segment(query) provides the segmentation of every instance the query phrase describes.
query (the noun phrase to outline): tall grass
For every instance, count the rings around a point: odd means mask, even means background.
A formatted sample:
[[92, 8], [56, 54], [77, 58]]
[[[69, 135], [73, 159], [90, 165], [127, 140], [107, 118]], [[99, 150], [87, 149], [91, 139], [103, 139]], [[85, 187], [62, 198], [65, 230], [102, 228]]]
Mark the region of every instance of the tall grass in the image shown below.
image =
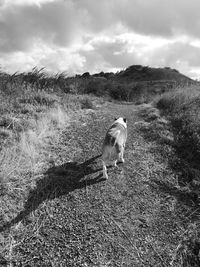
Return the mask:
[[174, 91], [163, 94], [157, 102], [157, 106], [170, 120], [173, 128], [175, 140], [175, 145], [177, 150], [180, 154], [183, 159], [188, 163], [194, 167], [199, 168], [200, 152], [200, 87], [193, 87], [181, 89], [180, 88]]

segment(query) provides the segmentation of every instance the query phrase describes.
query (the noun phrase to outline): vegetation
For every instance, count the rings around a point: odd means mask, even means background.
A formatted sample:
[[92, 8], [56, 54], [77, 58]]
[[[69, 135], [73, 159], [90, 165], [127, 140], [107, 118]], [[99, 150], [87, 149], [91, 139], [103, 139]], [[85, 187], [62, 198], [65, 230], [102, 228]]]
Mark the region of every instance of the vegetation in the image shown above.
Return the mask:
[[62, 75], [56, 75], [53, 77], [47, 77], [39, 70], [34, 69], [33, 72], [25, 74], [15, 74], [11, 76], [1, 72], [0, 83], [0, 163], [0, 183], [1, 205], [0, 209], [1, 217], [1, 223], [10, 220], [17, 211], [20, 211], [26, 197], [29, 192], [35, 185], [35, 179], [41, 175], [46, 167], [54, 163], [52, 158], [48, 156], [48, 152], [51, 146], [58, 142], [60, 134], [64, 128], [71, 124], [71, 121], [78, 120], [83, 116], [87, 109], [95, 109], [96, 103], [103, 101], [91, 96], [78, 96], [65, 93], [66, 85]]
[[[154, 100], [154, 107], [148, 104], [141, 107], [140, 113], [144, 120], [139, 126], [144, 135], [149, 141], [154, 142], [154, 149], [160, 152], [161, 157], [167, 160], [167, 164], [173, 171], [176, 175], [176, 179], [169, 177], [163, 180], [163, 177], [160, 177], [160, 181], [155, 181], [163, 192], [168, 196], [174, 196], [179, 203], [176, 207], [176, 213], [180, 216], [184, 215], [188, 222], [185, 226], [185, 231], [175, 252], [172, 262], [172, 266], [198, 266], [200, 262], [199, 252], [200, 246], [199, 209], [200, 185], [200, 181], [199, 177], [200, 173], [199, 163], [200, 155], [200, 122], [199, 124], [200, 110], [199, 106], [200, 100], [200, 88], [197, 86], [189, 86], [191, 87], [178, 88], [170, 92], [166, 92]], [[193, 215], [188, 216], [188, 212]]]
[[[190, 108], [187, 101], [179, 101], [178, 93], [184, 94], [188, 92], [186, 89], [179, 89], [173, 93], [166, 93], [154, 102], [154, 107], [150, 104], [144, 104], [140, 106], [139, 113], [142, 118], [142, 121], [138, 121], [136, 124], [143, 137], [149, 142], [151, 150], [154, 156], [158, 157], [160, 161], [165, 163], [164, 173], [161, 175], [153, 175], [149, 183], [161, 195], [165, 198], [165, 206], [169, 204], [169, 198], [173, 203], [172, 211], [171, 215], [167, 216], [167, 220], [170, 220], [171, 216], [174, 218], [172, 222], [177, 225], [178, 229], [182, 229], [172, 256], [170, 263], [170, 265], [180, 267], [199, 266], [200, 262], [199, 252], [200, 248], [199, 207], [200, 184], [199, 175], [199, 167], [196, 163], [196, 159], [191, 160], [190, 155], [190, 147], [186, 148], [180, 139], [184, 138], [186, 145], [190, 139], [190, 136], [182, 135], [182, 127], [180, 128], [180, 123], [176, 124], [177, 118], [181, 118], [184, 125], [185, 119], [181, 115], [181, 103], [185, 105], [190, 111]], [[173, 232], [173, 226], [169, 231], [169, 233]], [[171, 169], [171, 174], [168, 174], [168, 169]], [[198, 91], [198, 89], [191, 88], [193, 90]], [[200, 96], [198, 92], [196, 96]], [[157, 168], [155, 164], [153, 168]]]
[[37, 90], [44, 90], [47, 92], [60, 92], [76, 94], [90, 94], [98, 96], [102, 96], [115, 99], [115, 100], [133, 102], [138, 104], [151, 101], [155, 96], [174, 89], [179, 86], [184, 86], [190, 84], [195, 84], [196, 82], [181, 74], [176, 70], [168, 68], [152, 68], [145, 66], [145, 67], [138, 65], [129, 66], [126, 70], [116, 73], [106, 73], [102, 72], [91, 75], [87, 72], [81, 75], [77, 75], [74, 77], [67, 77], [65, 72], [52, 75], [47, 74], [44, 69], [40, 69], [34, 68], [31, 72], [25, 73], [15, 73], [11, 75], [1, 72], [0, 75], [0, 85], [3, 92], [11, 93], [13, 97], [13, 92], [20, 86], [24, 91], [24, 88], [37, 88]]
[[135, 65], [131, 65], [133, 66], [129, 66], [126, 70], [121, 71], [117, 74], [117, 78], [121, 80], [124, 79], [128, 80], [141, 81], [153, 81], [158, 80], [156, 81], [165, 80], [182, 81], [182, 83], [192, 82], [192, 80], [186, 76], [180, 73], [175, 69], [171, 69], [170, 67], [160, 68], [152, 68], [147, 66]]
[[77, 75], [73, 83], [76, 84], [76, 89], [78, 93], [93, 94], [99, 96], [105, 96], [110, 97], [116, 100], [123, 101], [133, 102], [137, 104], [147, 103], [155, 98], [155, 96], [174, 89], [179, 86], [183, 87], [189, 84], [195, 84], [196, 82], [189, 78], [179, 73], [177, 70], [169, 68], [152, 68], [145, 66], [137, 65], [133, 65], [124, 70], [117, 73], [106, 73], [102, 72], [91, 75], [88, 71], [82, 75]]
[[[199, 266], [200, 260], [199, 253], [200, 249], [199, 208], [200, 183], [199, 179], [200, 139], [199, 109], [200, 93], [198, 86], [187, 86], [196, 83], [171, 68], [157, 69], [135, 65], [115, 74], [102, 72], [92, 75], [88, 72], [69, 78], [65, 73], [50, 75], [43, 69], [34, 68], [31, 72], [12, 74], [0, 73], [0, 255], [0, 266], [172, 266], [182, 267]], [[101, 165], [98, 159], [100, 155], [103, 135], [115, 116], [127, 117], [129, 131], [127, 147], [125, 153], [126, 162], [124, 167], [119, 166], [118, 170], [110, 169], [108, 182], [103, 181], [101, 175]], [[154, 108], [149, 101], [154, 101]]]
[[[175, 145], [176, 149], [183, 161], [182, 161], [181, 165], [183, 162], [186, 167], [189, 163], [190, 168], [199, 169], [200, 151], [200, 125], [199, 121], [200, 117], [200, 110], [199, 106], [200, 100], [200, 91], [199, 87], [189, 87], [191, 88], [178, 89], [174, 91], [163, 94], [160, 98], [157, 103], [157, 107], [164, 113], [171, 122], [174, 135], [175, 139]], [[187, 182], [192, 182], [192, 176], [189, 172], [188, 175]]]

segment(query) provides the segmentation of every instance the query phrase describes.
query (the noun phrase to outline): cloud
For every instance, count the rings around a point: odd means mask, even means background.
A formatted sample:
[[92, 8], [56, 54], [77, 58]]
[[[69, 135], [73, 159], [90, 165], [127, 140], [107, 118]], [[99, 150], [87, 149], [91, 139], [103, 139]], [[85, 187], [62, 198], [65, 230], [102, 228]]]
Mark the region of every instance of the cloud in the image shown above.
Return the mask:
[[84, 57], [86, 61], [85, 62], [85, 66], [87, 70], [93, 73], [104, 70], [105, 71], [113, 70], [117, 70], [128, 66], [132, 64], [139, 64], [140, 58], [137, 50], [133, 48], [133, 51], [129, 51], [130, 47], [128, 46], [128, 42], [119, 36], [105, 37], [103, 35], [98, 37], [91, 37], [86, 46], [82, 48], [78, 51], [80, 55]]
[[187, 42], [176, 42], [174, 43], [161, 48], [163, 49], [161, 50], [155, 51], [153, 57], [162, 58], [164, 57], [164, 61], [166, 65], [178, 64], [186, 62], [192, 67], [198, 67], [200, 64], [200, 48], [198, 47], [196, 47]]
[[41, 42], [36, 45], [29, 51], [22, 52], [22, 51], [15, 52], [4, 54], [0, 53], [0, 60], [2, 67], [3, 65], [3, 70], [12, 73], [18, 71], [28, 71], [34, 67], [42, 68], [45, 67], [46, 71], [55, 73], [63, 71], [67, 71], [68, 74], [71, 75], [75, 73], [82, 73], [85, 60], [84, 57], [72, 50], [67, 48], [57, 48], [56, 50], [50, 47], [42, 42]]
[[198, 73], [199, 66], [200, 32], [199, 0], [109, 0], [14, 0], [0, 0], [0, 65], [10, 70], [26, 69], [39, 65], [53, 71], [85, 72], [89, 72], [116, 70], [134, 64], [140, 64], [152, 66], [168, 66], [182, 70], [187, 74]]
[[52, 71], [53, 70], [54, 72], [67, 71], [67, 75], [72, 75], [76, 73], [82, 73], [84, 68], [85, 58], [83, 57], [79, 54], [75, 52], [73, 52], [67, 49], [60, 49], [55, 51], [53, 50], [49, 53], [44, 56], [39, 62], [39, 63], [41, 67], [46, 66], [46, 70], [48, 71]]
[[199, 0], [158, 0], [108, 0], [110, 1], [104, 0], [99, 1], [91, 0], [74, 0], [77, 6], [80, 7], [87, 12], [90, 23], [90, 28], [96, 31], [105, 30], [113, 25], [121, 24], [131, 30], [140, 34], [154, 35], [159, 36], [172, 37], [178, 34], [181, 35], [185, 34], [191, 36], [200, 36], [200, 18], [199, 14], [200, 2]]
[[103, 0], [99, 1], [95, 0], [35, 0], [18, 0], [14, 1], [8, 0], [4, 0], [1, 9], [0, 30], [1, 42], [0, 49], [7, 51], [17, 51], [30, 48], [32, 42], [37, 41], [38, 38], [43, 40], [60, 46], [69, 45], [75, 42], [80, 42], [83, 37], [87, 34], [94, 34], [103, 33], [107, 34], [118, 30], [133, 31], [143, 35], [153, 35], [167, 37], [172, 37], [178, 34], [185, 34], [199, 37], [200, 18], [199, 13], [200, 2], [197, 0], [192, 0], [189, 2], [185, 0], [151, 0], [147, 1], [143, 0], [136, 0], [132, 1], [128, 0]]
[[188, 76], [195, 79], [200, 77], [200, 45], [199, 47], [192, 44], [192, 42], [188, 40], [189, 41], [185, 41], [173, 42], [168, 44], [164, 46], [159, 49], [152, 51], [152, 54], [150, 54], [150, 58], [149, 62], [158, 66], [169, 66], [178, 70]]
[[40, 6], [45, 3], [52, 2], [56, 1], [54, 0], [14, 0], [16, 1], [10, 0], [0, 0], [0, 6], [5, 8], [6, 7], [11, 6], [15, 5], [13, 6], [24, 5], [35, 5]]
[[133, 64], [139, 64], [157, 67], [164, 67], [168, 66], [175, 68], [192, 77], [197, 77], [200, 64], [200, 42], [192, 42], [190, 38], [177, 38], [168, 40], [167, 38], [153, 37], [131, 33], [127, 34], [126, 33], [114, 37], [114, 36], [107, 37], [101, 36], [88, 38], [86, 46], [77, 51], [85, 60], [84, 68], [93, 73], [103, 70], [105, 71], [122, 69]]
[[[56, 1], [54, 2], [47, 2], [41, 6], [33, 5], [20, 5], [16, 6], [10, 5], [6, 6], [1, 13], [0, 28], [0, 33], [1, 39], [0, 46], [0, 50], [5, 52], [16, 51], [23, 51], [30, 48], [35, 41], [42, 40], [50, 45], [66, 46], [78, 41], [80, 39], [82, 28], [82, 21], [84, 17], [84, 13], [75, 10], [72, 2], [68, 1]], [[73, 16], [76, 12], [76, 18]]]

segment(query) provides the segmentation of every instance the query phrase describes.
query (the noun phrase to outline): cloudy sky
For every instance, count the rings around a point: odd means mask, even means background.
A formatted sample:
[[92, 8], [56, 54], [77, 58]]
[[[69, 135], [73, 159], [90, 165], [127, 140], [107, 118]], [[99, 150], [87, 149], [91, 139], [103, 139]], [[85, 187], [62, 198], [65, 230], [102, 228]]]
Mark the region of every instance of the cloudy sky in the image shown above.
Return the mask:
[[168, 66], [176, 69], [192, 78], [200, 78], [200, 0], [195, 0], [0, 0], [0, 68], [10, 72], [31, 70], [34, 66], [45, 67], [49, 71], [55, 72], [66, 71], [70, 74], [81, 73], [88, 71], [92, 73], [102, 71], [116, 71], [134, 64], [146, 65], [156, 67], [163, 67]]

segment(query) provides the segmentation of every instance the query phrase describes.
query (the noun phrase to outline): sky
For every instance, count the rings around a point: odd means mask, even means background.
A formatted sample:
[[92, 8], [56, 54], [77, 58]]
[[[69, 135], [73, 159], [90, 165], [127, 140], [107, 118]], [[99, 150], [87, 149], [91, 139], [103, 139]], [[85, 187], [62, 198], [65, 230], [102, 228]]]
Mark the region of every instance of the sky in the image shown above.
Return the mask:
[[0, 69], [12, 73], [18, 71], [28, 71], [36, 66], [40, 68], [44, 67], [47, 71], [55, 73], [64, 71], [70, 75], [87, 72], [94, 73], [102, 71], [106, 72], [122, 70], [129, 66], [138, 64], [153, 67], [171, 67], [194, 79], [200, 79], [200, 0], [195, 0], [0, 0]]

